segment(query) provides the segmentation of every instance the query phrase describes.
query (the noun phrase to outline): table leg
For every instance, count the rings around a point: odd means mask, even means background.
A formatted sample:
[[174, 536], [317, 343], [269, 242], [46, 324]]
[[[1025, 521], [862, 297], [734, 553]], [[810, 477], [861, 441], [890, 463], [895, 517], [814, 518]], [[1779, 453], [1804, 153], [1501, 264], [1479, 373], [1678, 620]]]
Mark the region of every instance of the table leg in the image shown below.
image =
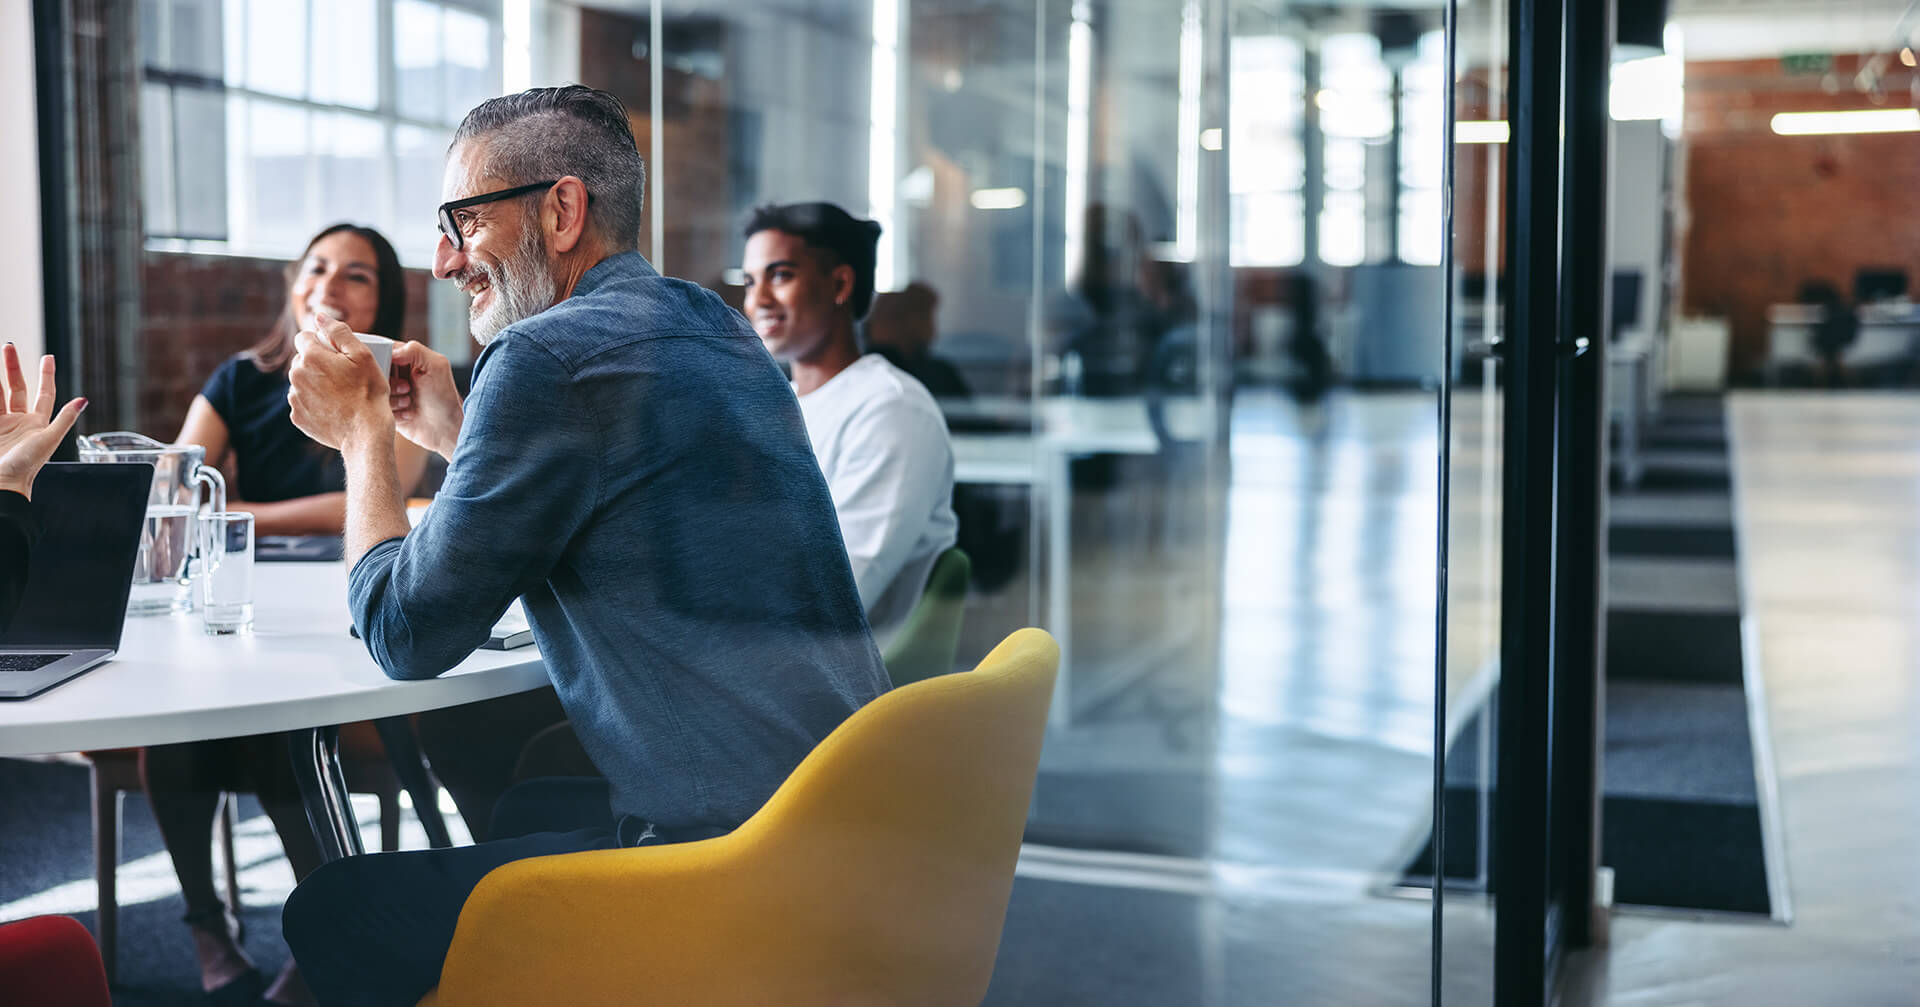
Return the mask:
[[324, 861], [329, 862], [364, 852], [338, 756], [338, 726], [328, 726], [291, 732], [289, 739], [291, 760], [310, 822]]
[[380, 718], [374, 722], [387, 753], [392, 768], [413, 801], [415, 813], [428, 837], [430, 847], [437, 849], [449, 848], [453, 845], [450, 834], [438, 807], [438, 789], [428, 772], [410, 721], [405, 717]]

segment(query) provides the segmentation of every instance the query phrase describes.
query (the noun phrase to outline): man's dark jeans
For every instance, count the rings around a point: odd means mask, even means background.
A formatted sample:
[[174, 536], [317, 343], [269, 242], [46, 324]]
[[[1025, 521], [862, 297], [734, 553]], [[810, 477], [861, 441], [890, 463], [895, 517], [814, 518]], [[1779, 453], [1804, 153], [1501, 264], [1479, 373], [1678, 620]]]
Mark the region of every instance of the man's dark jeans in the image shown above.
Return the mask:
[[414, 1004], [437, 985], [461, 910], [470, 893], [490, 870], [509, 862], [532, 857], [614, 848], [658, 841], [643, 822], [630, 816], [617, 824], [611, 817], [606, 779], [533, 779], [506, 792], [496, 809], [488, 842], [466, 847], [353, 856], [325, 865], [302, 882], [288, 900], [283, 915], [283, 932], [306, 981], [324, 1007], [367, 1007]]

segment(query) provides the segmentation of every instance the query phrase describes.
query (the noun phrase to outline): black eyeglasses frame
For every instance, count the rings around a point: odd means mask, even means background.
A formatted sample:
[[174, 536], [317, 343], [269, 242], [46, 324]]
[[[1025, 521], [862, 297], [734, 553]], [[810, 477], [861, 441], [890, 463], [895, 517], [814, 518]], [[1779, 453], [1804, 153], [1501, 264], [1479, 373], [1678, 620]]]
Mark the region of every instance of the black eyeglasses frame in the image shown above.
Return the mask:
[[549, 189], [558, 184], [559, 179], [528, 184], [477, 195], [441, 204], [437, 211], [439, 230], [449, 241], [456, 252], [463, 249], [465, 236], [453, 215], [455, 211], [507, 199], [537, 191]]

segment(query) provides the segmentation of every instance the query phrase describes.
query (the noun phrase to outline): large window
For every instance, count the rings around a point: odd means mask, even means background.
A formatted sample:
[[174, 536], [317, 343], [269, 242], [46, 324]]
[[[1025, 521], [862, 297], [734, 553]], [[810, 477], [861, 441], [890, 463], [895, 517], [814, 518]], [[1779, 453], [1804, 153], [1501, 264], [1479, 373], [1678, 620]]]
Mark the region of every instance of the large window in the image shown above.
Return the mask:
[[1319, 256], [1327, 265], [1353, 266], [1369, 260], [1369, 204], [1385, 202], [1368, 198], [1370, 148], [1384, 148], [1393, 131], [1392, 75], [1382, 59], [1379, 40], [1370, 33], [1343, 33], [1325, 37], [1320, 45], [1321, 77], [1315, 100], [1319, 113], [1322, 137], [1324, 194], [1319, 219]]
[[341, 220], [372, 224], [386, 233], [408, 264], [425, 265], [434, 247], [430, 208], [439, 200], [441, 156], [461, 115], [500, 87], [501, 33], [496, 4], [407, 0], [143, 0], [143, 141], [147, 230], [150, 247], [284, 257], [299, 254], [305, 239], [321, 226]]
[[1302, 135], [1305, 89], [1302, 45], [1296, 40], [1281, 34], [1234, 38], [1231, 50], [1231, 94], [1243, 97], [1229, 104], [1230, 257], [1234, 266], [1298, 266], [1304, 256], [1304, 156]]
[[1438, 265], [1441, 251], [1441, 209], [1444, 149], [1440, 139], [1444, 121], [1444, 35], [1439, 30], [1421, 34], [1416, 45], [1384, 51], [1379, 37], [1370, 33], [1337, 33], [1321, 39], [1319, 88], [1314, 96], [1321, 127], [1324, 191], [1319, 220], [1319, 256], [1328, 265], [1349, 266], [1394, 260], [1423, 265]]
[[1420, 265], [1439, 265], [1442, 255], [1442, 205], [1446, 144], [1443, 138], [1445, 119], [1445, 35], [1438, 30], [1421, 35], [1413, 59], [1401, 72], [1397, 245], [1402, 261]]

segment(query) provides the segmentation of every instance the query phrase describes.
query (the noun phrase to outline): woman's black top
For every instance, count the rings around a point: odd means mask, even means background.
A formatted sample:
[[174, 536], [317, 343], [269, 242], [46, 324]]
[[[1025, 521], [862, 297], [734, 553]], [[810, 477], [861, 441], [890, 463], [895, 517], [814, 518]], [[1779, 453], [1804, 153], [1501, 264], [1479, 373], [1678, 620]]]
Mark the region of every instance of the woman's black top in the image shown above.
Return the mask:
[[341, 455], [312, 441], [291, 422], [288, 396], [290, 385], [285, 370], [262, 372], [250, 356], [243, 354], [228, 359], [207, 381], [201, 392], [226, 424], [238, 471], [238, 485], [232, 488], [237, 500], [266, 503], [343, 490], [346, 483]]
[[19, 492], [0, 490], [0, 631], [9, 625], [22, 597], [28, 574], [31, 546], [39, 531], [28, 499]]

